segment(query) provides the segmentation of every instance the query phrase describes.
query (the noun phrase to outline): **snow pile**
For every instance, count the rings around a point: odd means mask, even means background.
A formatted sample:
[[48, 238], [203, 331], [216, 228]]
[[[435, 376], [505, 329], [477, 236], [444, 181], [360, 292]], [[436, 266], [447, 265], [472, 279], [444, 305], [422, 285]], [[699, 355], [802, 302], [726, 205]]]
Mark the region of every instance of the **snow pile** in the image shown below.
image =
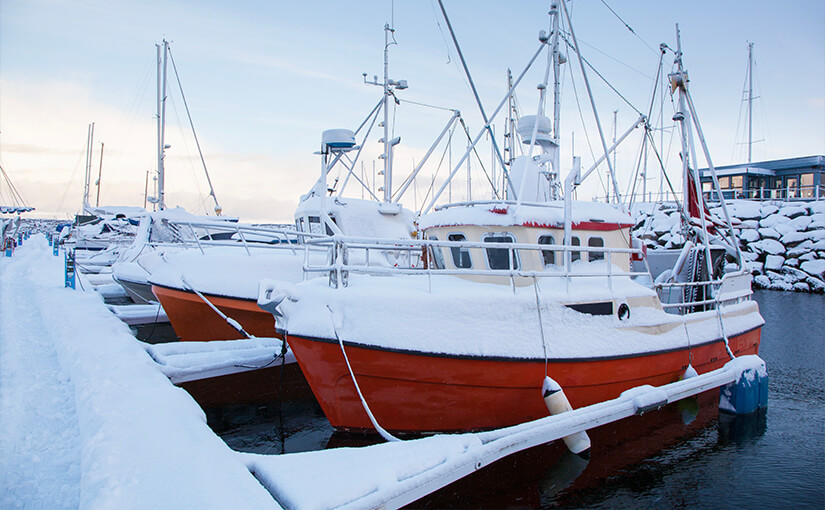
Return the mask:
[[[733, 200], [726, 202], [747, 265], [755, 276], [754, 283], [757, 287], [775, 290], [788, 290], [821, 293], [825, 292], [825, 201], [803, 203], [791, 202], [757, 202], [742, 200]], [[677, 249], [683, 246], [685, 239], [680, 230], [679, 212], [671, 207], [663, 207], [657, 210], [638, 210], [633, 233], [644, 242], [649, 249]], [[712, 210], [720, 219], [724, 217], [721, 207]]]
[[0, 261], [0, 471], [0, 507], [85, 508], [274, 508], [278, 507], [232, 451], [208, 428], [203, 412], [185, 391], [173, 386], [130, 333], [129, 328], [110, 313], [97, 293], [62, 289], [62, 258], [53, 256], [43, 236], [35, 236], [11, 257]]

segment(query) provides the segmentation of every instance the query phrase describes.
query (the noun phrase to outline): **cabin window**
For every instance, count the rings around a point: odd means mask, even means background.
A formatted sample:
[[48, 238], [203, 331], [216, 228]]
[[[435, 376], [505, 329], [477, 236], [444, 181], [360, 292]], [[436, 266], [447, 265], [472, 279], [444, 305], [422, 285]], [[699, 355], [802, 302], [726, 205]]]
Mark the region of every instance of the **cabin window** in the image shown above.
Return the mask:
[[310, 233], [321, 234], [323, 233], [323, 230], [320, 217], [314, 216], [308, 216], [309, 231]]
[[[440, 246], [430, 245], [429, 249], [431, 253], [431, 259], [433, 262], [435, 269], [444, 269], [445, 265], [442, 250]], [[438, 240], [437, 236], [432, 235], [428, 237], [428, 240], [434, 241]]]
[[[600, 248], [604, 247], [604, 242], [603, 238], [594, 236], [589, 238], [588, 243], [588, 247], [596, 247]], [[589, 251], [588, 261], [604, 260], [605, 257], [604, 252], [598, 251]]]
[[741, 175], [736, 175], [731, 177], [731, 188], [737, 189], [741, 190], [743, 187], [743, 176]]
[[296, 219], [296, 229], [300, 232], [305, 232], [305, 226], [303, 217], [299, 217], [301, 218]]
[[[518, 269], [518, 262], [515, 250], [511, 250], [504, 248], [485, 248], [489, 268], [494, 270], [499, 269]], [[483, 236], [482, 241], [488, 243], [515, 243], [515, 239], [513, 235], [508, 233], [501, 233], [499, 234], [488, 234]], [[512, 252], [512, 257], [509, 256]]]
[[726, 176], [722, 177], [718, 177], [720, 188], [725, 189], [731, 188], [730, 187], [730, 177]]
[[[581, 259], [581, 252], [579, 251], [572, 251], [571, 254], [571, 261], [576, 261]], [[577, 236], [573, 236], [571, 239], [571, 246], [579, 246], [581, 245], [580, 238]]]
[[[450, 249], [454, 265], [456, 268], [463, 269], [472, 268], [472, 263], [469, 250], [470, 249], [462, 247], [451, 247]], [[460, 233], [448, 234], [448, 241], [461, 242], [466, 241], [466, 236]]]
[[[544, 266], [546, 267], [555, 265], [556, 255], [554, 251], [550, 250], [541, 250]], [[543, 235], [538, 238], [538, 244], [551, 245], [557, 244], [556, 243], [553, 235]]]

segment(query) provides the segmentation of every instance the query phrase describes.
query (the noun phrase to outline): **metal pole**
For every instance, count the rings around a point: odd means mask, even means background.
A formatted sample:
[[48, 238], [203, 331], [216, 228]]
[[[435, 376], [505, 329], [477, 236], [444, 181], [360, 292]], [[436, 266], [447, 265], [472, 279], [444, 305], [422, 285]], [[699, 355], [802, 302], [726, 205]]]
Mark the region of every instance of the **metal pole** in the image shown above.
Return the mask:
[[[499, 149], [492, 132], [489, 121], [482, 104], [473, 80], [471, 76], [466, 62], [443, 4], [442, 0], [438, 0], [441, 10], [455, 46], [472, 91], [485, 124], [485, 129], [487, 129], [491, 136], [491, 142], [498, 157], [500, 164], [505, 168], [504, 160]], [[505, 177], [509, 182], [509, 177], [505, 170]]]
[[383, 126], [384, 135], [382, 140], [384, 147], [383, 157], [384, 161], [384, 202], [391, 202], [391, 192], [390, 188], [391, 182], [391, 178], [389, 174], [389, 158], [390, 156], [388, 116], [389, 105], [388, 60], [389, 32], [392, 30], [388, 24], [385, 24], [384, 73], [383, 87], [384, 95], [383, 115], [384, 113]]
[[164, 38], [163, 43], [163, 48], [162, 77], [160, 105], [160, 122], [159, 157], [158, 180], [158, 206], [160, 210], [166, 209], [165, 202], [165, 172], [164, 165], [166, 144], [165, 146], [165, 110], [166, 102], [167, 80], [168, 42]]
[[748, 43], [748, 77], [749, 81], [748, 100], [748, 116], [749, 114], [748, 123], [748, 163], [752, 163], [752, 104], [753, 98], [752, 75], [752, 57], [753, 43]]
[[[605, 138], [596, 107], [588, 77], [586, 73], [582, 56], [578, 42], [573, 29], [570, 17], [569, 12], [564, 2], [560, 2], [564, 10], [570, 32], [571, 37], [573, 41], [584, 80], [599, 133], [601, 143], [606, 156], [608, 152]], [[618, 186], [614, 170], [609, 158], [606, 158], [614, 188], [614, 195], [621, 211], [626, 212], [619, 193]]]
[[99, 173], [98, 178], [96, 183], [97, 187], [96, 202], [96, 207], [99, 207], [100, 190], [100, 186], [102, 174], [102, 165], [104, 148], [104, 144], [105, 143], [101, 142], [101, 148], [99, 168]]
[[[471, 145], [471, 149], [477, 144], [484, 132], [488, 127], [490, 123], [494, 119], [511, 96], [515, 88], [521, 81], [525, 75], [545, 46], [545, 42], [542, 42], [540, 46], [528, 63], [518, 78], [509, 89], [506, 95], [499, 104], [486, 124], [481, 132], [476, 136]], [[443, 192], [466, 159], [470, 155], [470, 151], [467, 151], [456, 165], [448, 177], [447, 180], [433, 197], [427, 207], [422, 210], [422, 214], [430, 210]]]

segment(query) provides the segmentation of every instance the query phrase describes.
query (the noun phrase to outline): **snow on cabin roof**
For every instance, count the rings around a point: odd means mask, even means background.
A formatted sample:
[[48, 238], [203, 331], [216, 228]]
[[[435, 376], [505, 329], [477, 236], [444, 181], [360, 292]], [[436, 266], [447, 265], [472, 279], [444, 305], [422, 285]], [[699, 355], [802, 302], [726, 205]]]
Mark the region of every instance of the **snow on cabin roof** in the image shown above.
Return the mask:
[[[545, 226], [562, 228], [564, 223], [564, 205], [560, 200], [543, 204], [533, 204], [475, 203], [464, 206], [448, 207], [423, 216], [419, 221], [419, 228], [426, 229], [441, 226], [468, 225], [512, 226], [520, 225], [527, 226]], [[612, 205], [599, 202], [575, 201], [572, 207], [572, 223], [593, 223], [618, 224], [622, 227], [629, 227], [633, 223], [629, 215], [618, 210]]]
[[295, 212], [295, 219], [306, 216], [321, 216], [324, 207], [333, 216], [336, 223], [344, 235], [358, 237], [387, 238], [409, 238], [412, 234], [415, 213], [400, 206], [398, 214], [382, 214], [379, 209], [382, 203], [369, 200], [350, 198], [326, 197], [323, 205], [321, 197], [313, 196], [307, 198], [300, 203]]

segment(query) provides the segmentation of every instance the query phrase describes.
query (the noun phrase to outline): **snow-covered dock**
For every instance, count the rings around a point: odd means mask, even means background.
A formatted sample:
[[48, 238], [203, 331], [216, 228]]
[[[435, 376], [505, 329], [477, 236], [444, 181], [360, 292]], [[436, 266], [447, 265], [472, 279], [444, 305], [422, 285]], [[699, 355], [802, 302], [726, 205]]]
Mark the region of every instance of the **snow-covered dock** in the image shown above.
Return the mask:
[[473, 434], [445, 435], [360, 448], [346, 448], [276, 456], [234, 452], [207, 427], [204, 413], [188, 393], [170, 383], [170, 378], [222, 370], [254, 358], [266, 363], [280, 347], [276, 339], [260, 339], [257, 344], [237, 340], [238, 351], [248, 353], [218, 361], [219, 343], [145, 347], [130, 334], [129, 327], [111, 314], [98, 293], [62, 289], [62, 258], [53, 256], [42, 236], [38, 236], [0, 264], [0, 492], [0, 508], [12, 508], [30, 505], [46, 508], [396, 508], [411, 502], [509, 454], [641, 412], [739, 379], [743, 373], [763, 373], [765, 364], [756, 356], [739, 358], [719, 370], [657, 388], [639, 387], [607, 402], [504, 429]]
[[44, 236], [36, 236], [0, 264], [0, 473], [0, 508], [280, 508], [250, 473], [238, 455], [209, 429], [203, 412], [185, 390], [174, 387], [131, 333], [129, 327], [112, 315], [96, 292], [78, 292], [63, 288], [63, 258], [53, 256]]

